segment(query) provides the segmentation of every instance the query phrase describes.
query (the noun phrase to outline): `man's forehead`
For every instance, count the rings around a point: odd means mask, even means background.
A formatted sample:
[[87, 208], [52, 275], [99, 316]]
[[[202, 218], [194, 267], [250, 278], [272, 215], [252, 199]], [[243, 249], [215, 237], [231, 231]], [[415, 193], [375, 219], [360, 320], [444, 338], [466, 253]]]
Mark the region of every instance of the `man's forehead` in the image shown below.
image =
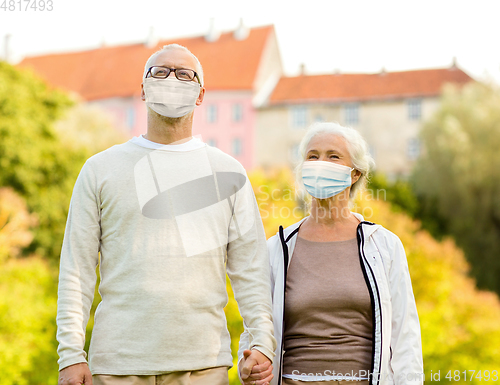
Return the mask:
[[180, 49], [173, 48], [162, 52], [157, 55], [154, 59], [152, 65], [161, 66], [168, 66], [176, 68], [183, 68], [196, 69], [196, 62], [192, 55], [184, 50]]

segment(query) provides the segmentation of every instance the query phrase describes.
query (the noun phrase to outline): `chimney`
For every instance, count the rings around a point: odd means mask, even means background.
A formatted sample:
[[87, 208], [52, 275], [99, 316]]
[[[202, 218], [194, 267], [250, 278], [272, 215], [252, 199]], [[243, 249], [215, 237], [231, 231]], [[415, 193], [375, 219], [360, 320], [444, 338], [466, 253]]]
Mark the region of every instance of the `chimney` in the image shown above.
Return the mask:
[[455, 55], [452, 59], [452, 64], [450, 70], [456, 70], [458, 68], [457, 63], [457, 59]]
[[217, 41], [220, 35], [220, 32], [215, 29], [215, 20], [214, 18], [210, 18], [209, 30], [205, 36], [205, 40], [209, 42], [213, 42]]
[[380, 72], [379, 75], [380, 76], [385, 76], [387, 73], [386, 69], [384, 68], [386, 67], [382, 67]]
[[334, 75], [338, 76], [339, 74], [340, 76], [341, 72], [339, 68], [335, 68], [334, 73]]
[[10, 47], [9, 45], [11, 36], [10, 34], [6, 34], [4, 38], [4, 59], [6, 62], [10, 62]]
[[243, 25], [243, 18], [240, 18], [240, 21], [238, 26], [233, 35], [236, 40], [244, 40], [248, 37], [249, 33], [249, 29]]
[[306, 64], [302, 63], [300, 65], [300, 74], [301, 76], [305, 75], [305, 65]]
[[148, 48], [155, 48], [159, 41], [159, 38], [155, 35], [155, 31], [154, 26], [150, 26], [149, 32], [148, 36], [144, 45]]

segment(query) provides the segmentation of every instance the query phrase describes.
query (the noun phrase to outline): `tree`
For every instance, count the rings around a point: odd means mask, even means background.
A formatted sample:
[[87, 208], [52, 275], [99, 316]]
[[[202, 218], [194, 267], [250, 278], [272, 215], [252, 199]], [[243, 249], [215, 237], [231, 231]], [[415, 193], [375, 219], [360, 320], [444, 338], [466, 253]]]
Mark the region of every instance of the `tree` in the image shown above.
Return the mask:
[[74, 182], [85, 159], [85, 152], [67, 150], [60, 142], [53, 128], [53, 124], [72, 103], [66, 95], [50, 88], [26, 69], [21, 71], [4, 62], [0, 62], [0, 135], [0, 186], [10, 186], [27, 201], [29, 211], [37, 213], [38, 225], [35, 230], [35, 238], [29, 251], [57, 260], [60, 250], [69, 200]]
[[440, 108], [431, 120], [424, 125], [421, 135], [425, 152], [417, 164], [412, 177], [412, 182], [421, 204], [421, 216], [424, 226], [433, 230], [435, 235], [450, 234], [464, 251], [472, 267], [471, 273], [476, 279], [479, 287], [490, 289], [500, 293], [500, 205], [500, 116], [500, 89], [494, 86], [477, 83], [472, 83], [460, 88], [450, 86], [445, 89]]
[[104, 113], [94, 108], [77, 103], [62, 92], [51, 88], [29, 71], [17, 69], [4, 62], [0, 62], [0, 152], [0, 186], [9, 186], [26, 199], [29, 211], [38, 215], [38, 225], [34, 229], [34, 240], [29, 246], [28, 252], [34, 252], [57, 263], [61, 248], [68, 209], [72, 190], [80, 169], [88, 157], [114, 144], [125, 141], [124, 134], [117, 131]]

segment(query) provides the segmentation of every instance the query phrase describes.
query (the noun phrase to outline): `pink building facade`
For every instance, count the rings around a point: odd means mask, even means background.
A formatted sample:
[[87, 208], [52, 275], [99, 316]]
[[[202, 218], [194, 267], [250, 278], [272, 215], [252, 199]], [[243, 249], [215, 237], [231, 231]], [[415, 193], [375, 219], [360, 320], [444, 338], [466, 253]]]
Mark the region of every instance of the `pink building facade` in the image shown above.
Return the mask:
[[194, 135], [201, 135], [202, 140], [210, 145], [218, 148], [238, 160], [247, 169], [251, 169], [254, 165], [255, 128], [256, 116], [256, 111], [252, 104], [252, 92], [225, 91], [207, 91], [203, 104], [195, 110], [194, 121]]

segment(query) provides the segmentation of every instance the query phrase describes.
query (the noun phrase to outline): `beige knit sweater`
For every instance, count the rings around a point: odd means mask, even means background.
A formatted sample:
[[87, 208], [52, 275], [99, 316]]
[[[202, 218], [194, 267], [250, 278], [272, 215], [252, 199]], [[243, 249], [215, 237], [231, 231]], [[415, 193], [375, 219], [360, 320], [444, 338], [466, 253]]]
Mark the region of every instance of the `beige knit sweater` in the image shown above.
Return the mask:
[[132, 375], [147, 375], [232, 365], [229, 334], [223, 309], [228, 299], [225, 286], [226, 268], [242, 315], [251, 335], [251, 345], [270, 358], [274, 356], [275, 344], [272, 324], [268, 258], [264, 232], [253, 192], [243, 167], [233, 158], [203, 143], [174, 152], [174, 146], [148, 145], [144, 139], [135, 138], [127, 143], [113, 147], [90, 158], [81, 170], [73, 191], [61, 256], [57, 315], [59, 368], [86, 361], [84, 349], [85, 331], [93, 299], [99, 251], [101, 255], [99, 291], [103, 299], [96, 312], [90, 350], [90, 368], [93, 374]]

